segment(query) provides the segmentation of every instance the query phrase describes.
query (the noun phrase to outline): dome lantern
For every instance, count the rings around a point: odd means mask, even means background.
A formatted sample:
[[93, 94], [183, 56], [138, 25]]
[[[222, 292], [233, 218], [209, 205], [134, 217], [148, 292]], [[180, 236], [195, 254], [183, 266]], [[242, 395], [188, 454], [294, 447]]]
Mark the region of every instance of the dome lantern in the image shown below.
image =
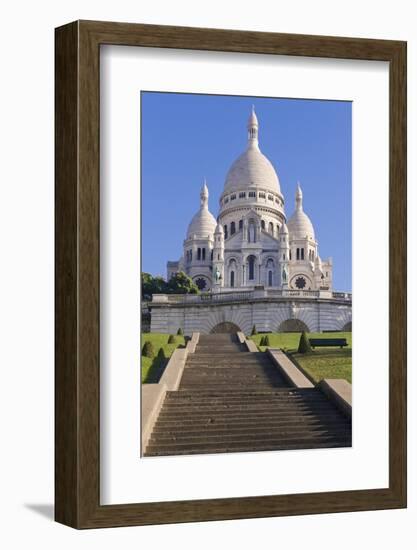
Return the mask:
[[206, 179], [204, 179], [204, 182], [200, 192], [200, 205], [203, 209], [204, 208], [208, 209], [208, 203], [209, 195], [208, 188], [206, 183]]
[[254, 105], [252, 105], [252, 111], [249, 117], [248, 122], [248, 147], [250, 148], [254, 147], [258, 148], [258, 132], [259, 126], [257, 117], [255, 112]]

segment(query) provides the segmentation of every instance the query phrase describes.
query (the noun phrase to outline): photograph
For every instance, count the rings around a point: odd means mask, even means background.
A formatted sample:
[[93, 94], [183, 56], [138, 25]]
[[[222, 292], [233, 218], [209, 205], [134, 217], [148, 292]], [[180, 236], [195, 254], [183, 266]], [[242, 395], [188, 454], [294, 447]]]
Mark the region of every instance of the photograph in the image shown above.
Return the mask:
[[352, 447], [352, 102], [338, 100], [142, 91], [137, 95], [140, 102], [141, 270], [141, 449], [137, 452], [143, 457]]

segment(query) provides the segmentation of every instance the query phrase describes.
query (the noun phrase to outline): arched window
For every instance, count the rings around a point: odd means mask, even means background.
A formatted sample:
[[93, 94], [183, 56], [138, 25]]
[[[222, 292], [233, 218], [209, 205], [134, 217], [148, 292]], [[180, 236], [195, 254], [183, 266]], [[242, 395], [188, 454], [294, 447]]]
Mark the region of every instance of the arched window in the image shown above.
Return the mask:
[[202, 248], [202, 260], [205, 261], [206, 253], [206, 249], [204, 248]]
[[233, 287], [235, 286], [235, 273], [233, 269], [230, 273], [230, 287], [234, 288]]
[[272, 236], [274, 231], [273, 224], [272, 222], [269, 222], [269, 232]]
[[301, 260], [304, 260], [304, 248], [301, 248]]
[[243, 220], [241, 220], [243, 219], [239, 220], [239, 230], [242, 230], [243, 226]]
[[312, 261], [314, 261], [315, 257], [314, 250], [312, 250]]
[[268, 286], [272, 286], [273, 284], [272, 280], [273, 276], [273, 274], [271, 270], [269, 270], [268, 273]]
[[201, 248], [198, 248], [197, 251], [197, 260], [201, 260]]
[[282, 259], [285, 260], [285, 253], [283, 253], [283, 255]]
[[292, 258], [292, 254], [290, 249], [289, 254], [289, 260], [293, 259]]
[[298, 247], [296, 250], [296, 260], [299, 260], [300, 258], [300, 250]]
[[213, 260], [213, 248], [211, 251], [211, 260]]
[[233, 235], [236, 231], [235, 222], [233, 222], [235, 221], [231, 222], [230, 231], [231, 235]]
[[228, 237], [228, 229], [227, 225], [224, 225], [224, 238], [227, 239]]
[[265, 230], [265, 221], [263, 220], [261, 220], [261, 226], [262, 230]]
[[256, 242], [256, 233], [255, 224], [253, 219], [252, 218], [249, 222], [248, 229], [248, 242]]
[[276, 226], [276, 231], [277, 235], [279, 235], [280, 227], [278, 223]]
[[254, 280], [255, 276], [255, 257], [253, 256], [249, 256], [248, 261], [248, 272], [249, 270], [248, 276], [249, 280]]
[[192, 250], [190, 250], [190, 263], [192, 260]]

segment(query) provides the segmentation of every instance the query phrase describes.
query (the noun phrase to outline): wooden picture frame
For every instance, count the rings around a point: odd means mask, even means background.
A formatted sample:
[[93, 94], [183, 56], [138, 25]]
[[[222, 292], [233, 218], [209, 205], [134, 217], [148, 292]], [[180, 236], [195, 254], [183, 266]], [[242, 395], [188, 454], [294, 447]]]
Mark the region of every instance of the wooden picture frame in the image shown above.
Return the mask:
[[[399, 508], [406, 507], [406, 42], [393, 41], [162, 26], [85, 21], [77, 21], [56, 29], [56, 313], [55, 480], [56, 484], [55, 521], [77, 528], [91, 528], [202, 521]], [[99, 175], [99, 67], [100, 45], [121, 45], [330, 58], [389, 61], [390, 108], [389, 149], [389, 238], [391, 243], [389, 259], [390, 294], [389, 303], [389, 487], [378, 489], [201, 500], [101, 505], [99, 491], [100, 402], [99, 305], [99, 210], [100, 198]]]

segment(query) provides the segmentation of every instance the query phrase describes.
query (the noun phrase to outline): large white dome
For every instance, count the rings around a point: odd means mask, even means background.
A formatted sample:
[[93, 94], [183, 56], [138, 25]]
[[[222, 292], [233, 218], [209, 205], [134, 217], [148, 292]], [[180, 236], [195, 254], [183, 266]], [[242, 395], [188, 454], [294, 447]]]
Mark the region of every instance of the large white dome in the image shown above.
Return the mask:
[[224, 188], [225, 193], [251, 186], [255, 186], [278, 193], [280, 193], [280, 186], [278, 178], [274, 168], [269, 160], [262, 153], [257, 146], [250, 144], [248, 148], [232, 165], [227, 175]]
[[290, 239], [304, 239], [308, 237], [314, 240], [315, 238], [314, 229], [312, 223], [310, 219], [303, 210], [302, 199], [303, 198], [301, 189], [298, 183], [296, 195], [296, 210], [288, 221], [287, 224], [288, 230], [290, 235]]

